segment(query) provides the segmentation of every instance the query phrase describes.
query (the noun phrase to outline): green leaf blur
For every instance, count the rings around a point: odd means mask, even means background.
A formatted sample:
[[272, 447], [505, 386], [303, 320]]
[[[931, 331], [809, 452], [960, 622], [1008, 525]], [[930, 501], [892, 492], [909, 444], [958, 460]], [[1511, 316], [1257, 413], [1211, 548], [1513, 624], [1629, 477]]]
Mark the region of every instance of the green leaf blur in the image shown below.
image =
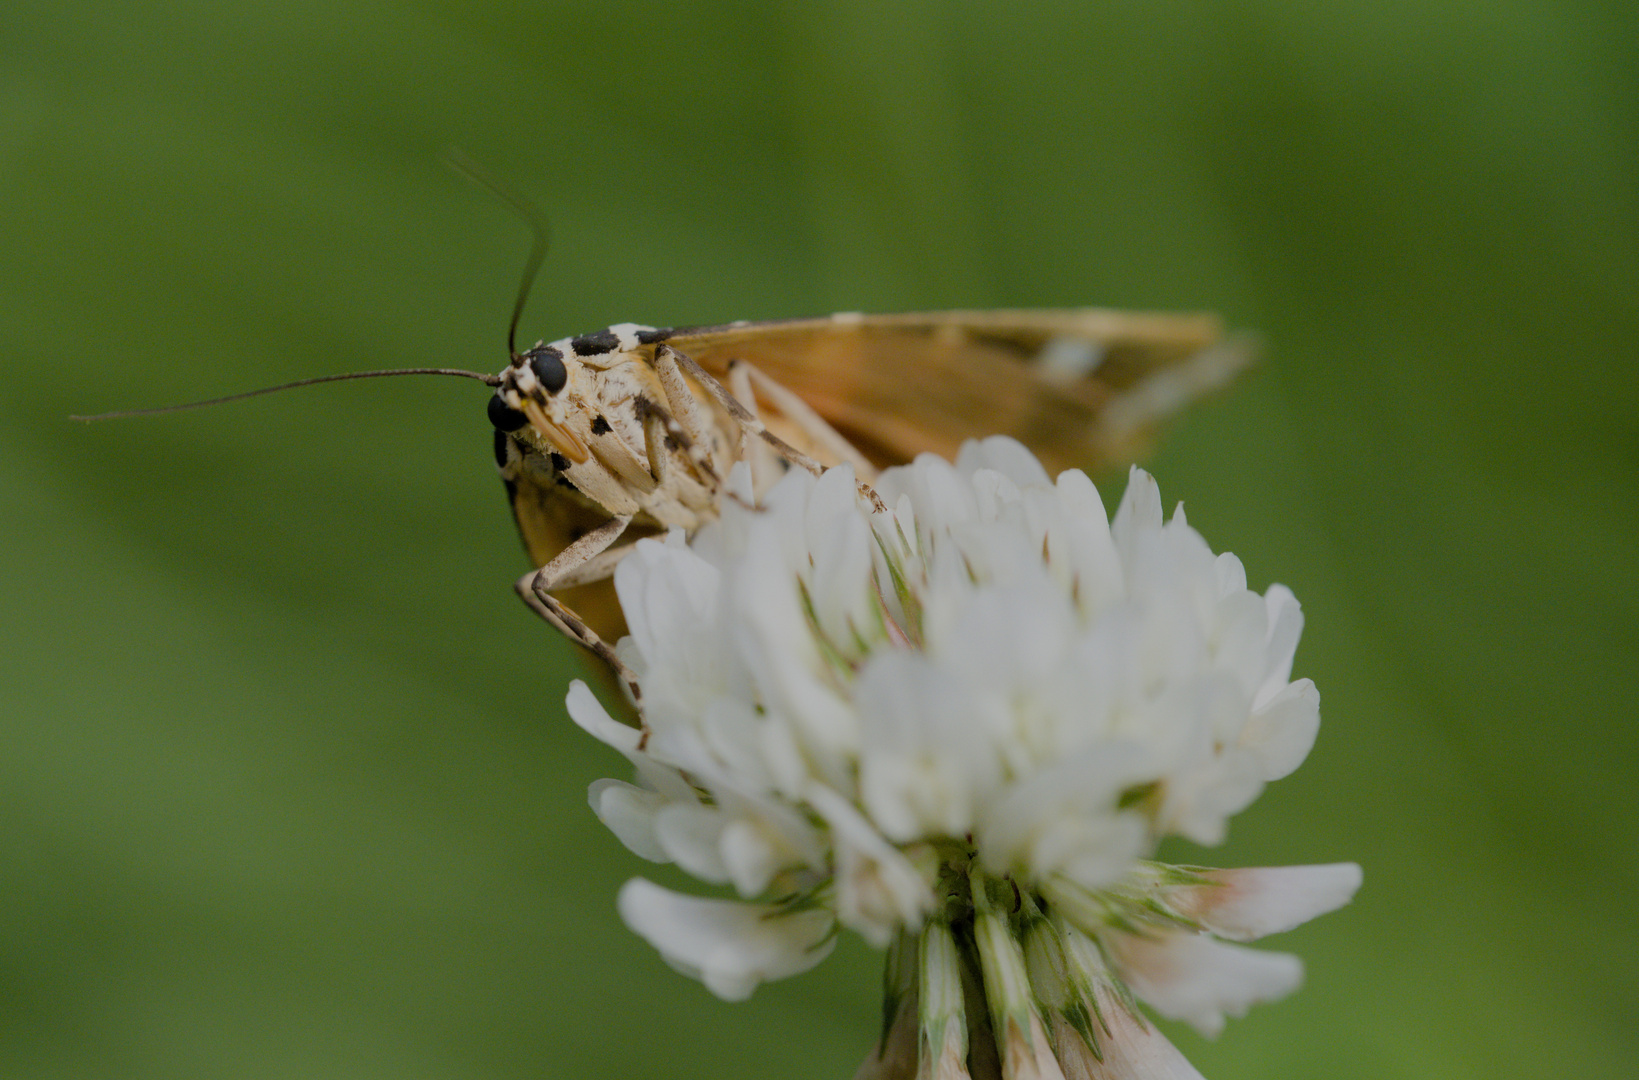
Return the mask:
[[1310, 984], [1290, 1002], [1257, 1008], [1215, 1043], [1174, 1035], [1209, 1078], [1628, 1077], [1638, 1056], [1639, 518], [1639, 9], [1628, 3], [801, 3], [479, 2], [238, 4], [13, 0], [0, 15], [0, 456], [5, 630], [0, 705], [0, 1075], [36, 1078], [847, 1077], [875, 1035], [878, 958], [855, 942], [813, 973], [726, 1006], [666, 968], [614, 915], [618, 883], [651, 868], [624, 852], [585, 809], [585, 784], [622, 768], [566, 721], [561, 700], [577, 661], [510, 594], [524, 561], [492, 469], [482, 387], [435, 379], [346, 384], [161, 419], [77, 426], [66, 415], [189, 400], [311, 375], [396, 365], [498, 368], [526, 231], [438, 160], [456, 144], [547, 206], [556, 242], [524, 324], [530, 341], [632, 320], [664, 325], [861, 310], [1090, 304], [1219, 310], [1270, 340], [1262, 368], [1176, 426], [1149, 466], [1215, 547], [1240, 553], [1254, 585], [1291, 584], [1309, 616], [1298, 666], [1323, 692], [1322, 736], [1309, 763], [1237, 820], [1226, 848], [1196, 857], [1230, 865], [1360, 860], [1367, 882], [1355, 905], [1270, 944], [1304, 954]]

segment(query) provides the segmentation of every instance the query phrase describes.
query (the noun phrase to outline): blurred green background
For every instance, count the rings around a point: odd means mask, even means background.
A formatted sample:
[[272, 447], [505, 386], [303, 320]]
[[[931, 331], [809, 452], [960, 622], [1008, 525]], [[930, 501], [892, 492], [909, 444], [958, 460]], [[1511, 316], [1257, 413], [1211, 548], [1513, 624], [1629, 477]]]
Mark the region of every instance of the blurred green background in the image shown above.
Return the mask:
[[631, 320], [663, 325], [858, 310], [1091, 304], [1220, 310], [1271, 342], [1262, 368], [1176, 426], [1150, 465], [1215, 547], [1241, 553], [1255, 584], [1290, 583], [1309, 615], [1298, 667], [1322, 688], [1324, 725], [1311, 761], [1237, 820], [1222, 865], [1360, 860], [1367, 883], [1355, 905], [1273, 943], [1306, 956], [1310, 986], [1208, 1041], [1176, 1038], [1212, 1080], [1261, 1077], [1631, 1077], [1639, 1052], [1639, 716], [1639, 69], [1632, 3], [544, 3], [137, 3], [12, 0], [0, 16], [0, 471], [5, 638], [0, 713], [0, 1075], [23, 1077], [848, 1077], [875, 1033], [878, 958], [854, 941], [818, 970], [730, 1007], [670, 971], [614, 915], [618, 883], [650, 868], [622, 850], [584, 808], [586, 782], [624, 770], [567, 722], [560, 704], [575, 658], [511, 596], [523, 559], [491, 465], [483, 388], [445, 380], [361, 382], [157, 420], [80, 427], [67, 414], [175, 402], [333, 371], [440, 363], [495, 370], [527, 237], [517, 221], [438, 162], [457, 143], [547, 206], [557, 238], [523, 331], [533, 341]]

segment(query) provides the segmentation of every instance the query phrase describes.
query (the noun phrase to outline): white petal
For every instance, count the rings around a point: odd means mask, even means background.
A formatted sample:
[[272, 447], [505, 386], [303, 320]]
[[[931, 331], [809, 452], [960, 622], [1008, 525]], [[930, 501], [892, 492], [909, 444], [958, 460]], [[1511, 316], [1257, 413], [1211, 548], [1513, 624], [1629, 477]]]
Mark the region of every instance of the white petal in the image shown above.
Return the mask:
[[796, 975], [822, 961], [834, 944], [832, 914], [818, 909], [783, 912], [775, 906], [698, 898], [676, 893], [637, 877], [624, 884], [617, 899], [618, 910], [628, 927], [651, 943], [675, 969], [701, 980], [714, 994], [726, 1000], [744, 1000], [760, 982]]
[[580, 728], [600, 741], [629, 757], [639, 753], [640, 731], [613, 719], [583, 680], [572, 680], [566, 699], [566, 708], [571, 718]]
[[1300, 765], [1313, 747], [1319, 727], [1319, 695], [1311, 679], [1300, 679], [1276, 695], [1248, 720], [1237, 741], [1238, 745], [1256, 755], [1262, 767], [1263, 779], [1272, 781], [1286, 776]]
[[1242, 561], [1232, 553], [1225, 552], [1218, 555], [1215, 564], [1220, 596], [1227, 596], [1247, 590], [1247, 578]]
[[764, 540], [756, 541], [739, 564], [729, 585], [731, 646], [741, 658], [755, 687], [756, 699], [767, 709], [767, 722], [789, 724], [810, 765], [828, 784], [845, 784], [858, 746], [858, 719], [839, 689], [810, 631], [795, 575], [785, 566], [777, 544], [771, 539], [772, 523], [761, 522]]
[[1248, 705], [1264, 683], [1269, 665], [1267, 607], [1264, 598], [1243, 589], [1220, 598], [1216, 603], [1211, 632], [1213, 662], [1216, 669], [1231, 674], [1242, 692], [1238, 715], [1244, 720]]
[[655, 815], [666, 803], [665, 797], [656, 792], [613, 779], [594, 781], [589, 788], [589, 803], [600, 821], [632, 852], [647, 860], [660, 863], [671, 861], [655, 834]]
[[1274, 583], [1267, 591], [1264, 598], [1268, 609], [1269, 637], [1267, 651], [1270, 665], [1267, 679], [1254, 702], [1254, 708], [1261, 707], [1264, 702], [1284, 689], [1289, 680], [1295, 652], [1304, 624], [1304, 620], [1300, 604], [1288, 587]]
[[714, 621], [720, 572], [684, 544], [680, 532], [661, 540], [641, 539], [630, 554], [616, 566], [615, 587], [634, 643], [651, 664], [694, 671], [702, 680], [713, 666], [714, 648], [709, 637], [698, 633], [702, 624]]
[[[973, 520], [977, 514], [976, 500], [970, 484], [951, 464], [931, 454], [921, 454], [905, 469], [888, 471], [901, 473], [898, 480], [912, 497], [918, 519], [941, 524], [945, 526]], [[889, 482], [890, 490], [894, 485], [886, 472], [881, 479]]]
[[974, 802], [994, 783], [997, 762], [988, 737], [945, 671], [923, 656], [903, 649], [874, 655], [856, 680], [854, 698], [861, 717], [863, 745], [860, 767], [860, 799], [883, 834], [901, 843], [928, 835], [963, 835], [972, 828]]
[[1062, 530], [1050, 537], [1050, 558], [1067, 560], [1071, 570], [1077, 604], [1084, 613], [1096, 614], [1118, 602], [1126, 592], [1120, 559], [1111, 536], [1105, 510], [1099, 494], [1090, 479], [1078, 470], [1068, 470], [1059, 475], [1056, 487], [1062, 512]]
[[1017, 488], [1038, 487], [1050, 487], [1052, 482], [1035, 455], [1017, 440], [1004, 436], [992, 436], [979, 440], [967, 440], [959, 449], [956, 465], [957, 471], [971, 476], [981, 470], [993, 470], [1007, 477]]
[[646, 783], [672, 800], [694, 800], [696, 796], [692, 788], [675, 769], [656, 761], [638, 748], [642, 732], [612, 718], [582, 680], [573, 680], [566, 701], [566, 706], [572, 720], [589, 734], [620, 752], [630, 760]]
[[917, 926], [935, 904], [931, 884], [900, 850], [887, 842], [852, 805], [834, 791], [814, 783], [807, 793], [808, 801], [832, 828], [834, 836], [838, 919], [878, 947], [885, 947], [901, 928]]
[[1057, 872], [1090, 889], [1108, 885], [1126, 870], [1148, 837], [1139, 815], [1118, 810], [1118, 800], [1124, 790], [1153, 776], [1152, 757], [1144, 747], [1110, 741], [1062, 761], [1008, 787], [980, 816], [975, 841], [985, 867], [998, 875], [1018, 871], [1036, 880]]
[[1212, 884], [1184, 887], [1168, 893], [1165, 902], [1180, 914], [1196, 921], [1219, 937], [1243, 942], [1288, 930], [1348, 903], [1362, 883], [1362, 869], [1352, 862], [1320, 865], [1200, 871]]
[[1164, 833], [1178, 835], [1202, 845], [1217, 845], [1226, 838], [1228, 818], [1251, 804], [1264, 789], [1260, 764], [1255, 755], [1229, 747], [1225, 752], [1198, 760], [1169, 774], [1163, 792], [1163, 801], [1157, 824]]
[[776, 842], [771, 833], [749, 818], [737, 817], [724, 826], [720, 841], [721, 858], [730, 879], [741, 896], [750, 897], [762, 894], [776, 873], [794, 861], [790, 849]]
[[1242, 1016], [1252, 1004], [1281, 998], [1301, 985], [1303, 970], [1301, 960], [1290, 954], [1269, 952], [1221, 942], [1203, 934], [1176, 932], [1150, 939], [1120, 932], [1106, 935], [1116, 967], [1133, 992], [1163, 1016], [1186, 1021], [1207, 1037], [1215, 1037], [1223, 1028], [1226, 1016]]
[[716, 884], [726, 883], [731, 878], [720, 851], [720, 839], [727, 817], [720, 809], [699, 804], [674, 803], [662, 808], [655, 817], [655, 836], [667, 855], [688, 873], [701, 880]]
[[835, 648], [847, 655], [855, 654], [857, 638], [876, 635], [875, 603], [872, 577], [874, 545], [870, 528], [856, 507], [857, 490], [851, 466], [828, 470], [814, 486], [805, 524], [805, 546], [813, 564], [807, 574], [809, 598], [821, 632]]
[[1128, 483], [1111, 525], [1111, 534], [1129, 577], [1132, 572], [1132, 560], [1145, 546], [1147, 537], [1159, 532], [1162, 526], [1163, 514], [1158, 485], [1151, 475], [1134, 465], [1129, 472]]

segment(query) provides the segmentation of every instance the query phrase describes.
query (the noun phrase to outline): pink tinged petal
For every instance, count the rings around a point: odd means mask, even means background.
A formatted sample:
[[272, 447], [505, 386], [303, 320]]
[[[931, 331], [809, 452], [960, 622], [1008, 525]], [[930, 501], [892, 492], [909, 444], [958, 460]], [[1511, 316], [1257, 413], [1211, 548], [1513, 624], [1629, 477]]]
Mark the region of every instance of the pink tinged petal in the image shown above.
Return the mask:
[[1248, 941], [1288, 930], [1348, 903], [1363, 882], [1361, 867], [1353, 863], [1201, 871], [1200, 875], [1212, 884], [1184, 887], [1168, 893], [1164, 901], [1177, 913], [1197, 922], [1219, 937], [1236, 941]]
[[881, 1043], [873, 1047], [854, 1075], [853, 1080], [909, 1080], [920, 1075], [919, 1066], [921, 1040], [917, 1020], [917, 996], [914, 987], [904, 990], [897, 1011]]
[[1106, 986], [1095, 989], [1096, 1004], [1107, 1029], [1094, 1022], [1103, 1061], [1096, 1059], [1078, 1039], [1061, 1046], [1060, 1057], [1067, 1080], [1205, 1080], [1202, 1076], [1163, 1034], [1141, 1016], [1134, 1015]]
[[1319, 727], [1319, 695], [1311, 679], [1301, 679], [1282, 690], [1254, 713], [1241, 732], [1236, 744], [1256, 756], [1262, 768], [1263, 779], [1273, 781], [1288, 775], [1300, 765], [1313, 747]]
[[1177, 932], [1150, 938], [1121, 933], [1106, 936], [1117, 969], [1134, 993], [1163, 1016], [1186, 1021], [1207, 1037], [1215, 1037], [1223, 1028], [1226, 1016], [1242, 1016], [1252, 1004], [1278, 999], [1294, 991], [1303, 981], [1302, 961], [1290, 954], [1268, 952], [1220, 942], [1204, 934]]
[[968, 1047], [965, 1028], [961, 1025], [951, 1024], [942, 1029], [939, 1045], [933, 1046], [925, 1041], [921, 1045], [916, 1080], [971, 1080], [967, 1065]]
[[648, 941], [674, 969], [702, 981], [714, 994], [726, 1000], [744, 1000], [759, 983], [802, 973], [822, 961], [834, 944], [833, 919], [828, 912], [818, 909], [786, 911], [774, 906], [698, 898], [676, 893], [637, 877], [621, 888], [616, 905], [628, 927]]
[[920, 1055], [916, 1075], [918, 1080], [968, 1080], [969, 1027], [964, 992], [964, 965], [958, 953], [954, 937], [948, 925], [937, 920], [930, 920], [924, 925], [918, 951], [918, 998]]
[[655, 815], [667, 802], [659, 793], [617, 780], [606, 779], [593, 782], [588, 790], [589, 802], [597, 817], [633, 853], [651, 862], [664, 863], [672, 861], [655, 834]]
[[1098, 1051], [1094, 1054], [1081, 1034], [1065, 1023], [1054, 1033], [1058, 1057], [1067, 1080], [1202, 1080], [1197, 1072], [1170, 1043], [1137, 1012], [1131, 998], [1114, 984], [1099, 944], [1072, 926], [1062, 925], [1066, 969], [1081, 1002], [1089, 1008], [1091, 1033]]
[[977, 912], [974, 922], [974, 935], [993, 1032], [1001, 1063], [1003, 1080], [1063, 1080], [1063, 1074], [1053, 1053], [1029, 979], [1028, 963], [1019, 940], [1013, 934], [1006, 919], [976, 892]]
[[1003, 1080], [1065, 1080], [1065, 1075], [1052, 1049], [1052, 1044], [1038, 1015], [1032, 1012], [1028, 1018], [1029, 1032], [1022, 1032], [1009, 1021], [1002, 1049]]

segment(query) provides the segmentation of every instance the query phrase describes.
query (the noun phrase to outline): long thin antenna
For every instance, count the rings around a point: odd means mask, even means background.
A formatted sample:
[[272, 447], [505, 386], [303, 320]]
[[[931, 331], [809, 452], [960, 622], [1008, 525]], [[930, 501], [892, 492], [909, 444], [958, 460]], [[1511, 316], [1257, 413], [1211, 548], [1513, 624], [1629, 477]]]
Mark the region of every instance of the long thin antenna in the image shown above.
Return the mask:
[[69, 416], [71, 420], [88, 422], [133, 417], [159, 415], [219, 405], [300, 387], [323, 383], [407, 375], [440, 375], [464, 377], [480, 381], [491, 387], [500, 386], [500, 376], [458, 369], [432, 368], [410, 368], [369, 371], [313, 377], [273, 386], [211, 399], [163, 407], [119, 411], [87, 416]]
[[522, 193], [454, 147], [446, 147], [443, 156], [447, 164], [512, 207], [532, 230], [533, 240], [509, 323], [507, 343], [508, 355], [516, 362], [519, 355], [516, 346], [516, 332], [523, 310], [539, 269], [543, 262], [549, 245], [550, 233], [544, 214]]

